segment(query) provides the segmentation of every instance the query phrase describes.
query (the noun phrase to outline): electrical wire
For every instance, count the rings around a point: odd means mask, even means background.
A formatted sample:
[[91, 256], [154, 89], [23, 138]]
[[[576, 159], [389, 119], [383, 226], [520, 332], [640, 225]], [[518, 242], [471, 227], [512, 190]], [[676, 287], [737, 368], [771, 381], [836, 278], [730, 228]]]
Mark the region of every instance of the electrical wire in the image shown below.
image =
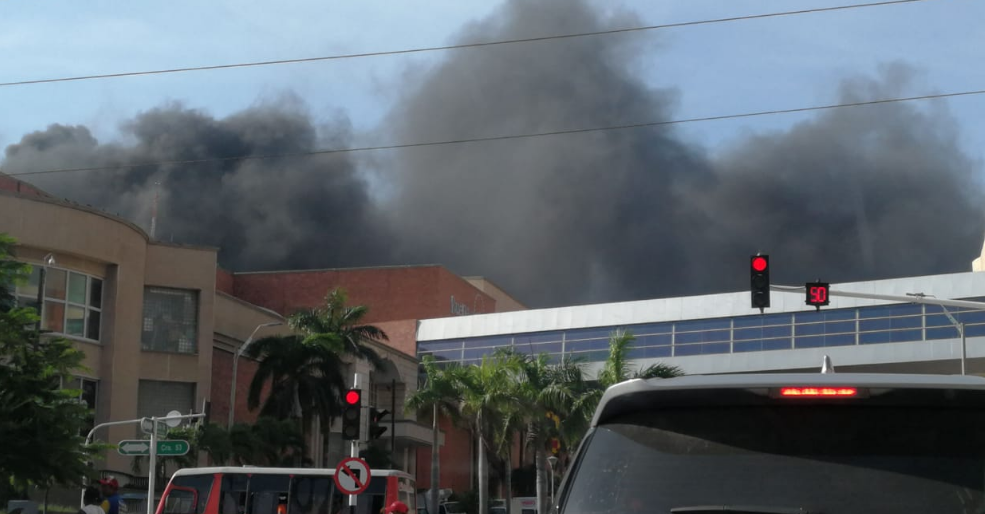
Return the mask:
[[702, 20], [567, 34], [440, 46], [424, 47], [408, 49], [276, 60], [140, 71], [126, 72], [4, 82], [0, 82], [0, 87], [7, 87], [127, 77], [229, 69], [350, 59], [444, 51], [556, 40], [599, 36], [673, 28], [677, 28], [740, 21], [828, 12], [922, 2], [929, 0], [887, 0], [878, 2], [856, 4], [739, 16]]
[[345, 148], [315, 150], [304, 152], [233, 156], [213, 158], [155, 161], [132, 164], [50, 169], [10, 173], [9, 176], [20, 176], [74, 172], [111, 170], [172, 165], [186, 165], [203, 163], [256, 160], [389, 150], [466, 144], [556, 136], [643, 128], [756, 117], [783, 114], [798, 113], [896, 103], [970, 96], [985, 94], [985, 89], [892, 98], [794, 108], [679, 119], [599, 127], [594, 127], [531, 133], [455, 139], [450, 140]]

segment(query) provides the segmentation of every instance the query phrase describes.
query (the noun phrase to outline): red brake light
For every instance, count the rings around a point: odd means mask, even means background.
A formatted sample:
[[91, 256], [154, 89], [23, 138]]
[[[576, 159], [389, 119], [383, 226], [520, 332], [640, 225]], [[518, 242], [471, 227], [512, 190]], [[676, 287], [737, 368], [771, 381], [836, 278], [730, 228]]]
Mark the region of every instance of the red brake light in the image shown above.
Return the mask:
[[353, 390], [349, 390], [345, 396], [345, 400], [347, 404], [351, 405], [355, 405], [359, 403], [361, 395], [359, 391]]
[[780, 396], [785, 397], [855, 397], [858, 393], [857, 388], [853, 387], [784, 387], [780, 389]]

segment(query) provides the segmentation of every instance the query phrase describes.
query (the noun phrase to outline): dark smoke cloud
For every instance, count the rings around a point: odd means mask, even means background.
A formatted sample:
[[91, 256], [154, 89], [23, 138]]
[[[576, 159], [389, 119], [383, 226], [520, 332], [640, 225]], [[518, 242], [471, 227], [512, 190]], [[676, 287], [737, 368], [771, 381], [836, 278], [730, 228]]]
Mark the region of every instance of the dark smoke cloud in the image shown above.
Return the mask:
[[[236, 270], [355, 265], [370, 263], [386, 247], [366, 187], [352, 162], [344, 155], [233, 161], [142, 167], [119, 171], [94, 171], [30, 176], [30, 181], [53, 194], [119, 213], [149, 228], [156, 182], [161, 184], [157, 235], [160, 240], [220, 246], [220, 262]], [[41, 169], [97, 166], [303, 152], [331, 145], [344, 145], [349, 137], [348, 120], [340, 119], [319, 128], [298, 103], [289, 98], [252, 108], [219, 120], [202, 112], [172, 105], [146, 112], [123, 126], [124, 133], [135, 144], [99, 144], [85, 127], [53, 125], [46, 130], [28, 134], [17, 144], [7, 147], [4, 168], [8, 173]]]
[[[408, 251], [417, 256], [441, 248], [443, 260], [461, 272], [486, 273], [534, 305], [644, 298], [747, 288], [746, 258], [760, 249], [774, 255], [775, 278], [793, 283], [822, 278], [834, 281], [965, 270], [980, 246], [984, 227], [976, 165], [958, 148], [956, 123], [941, 109], [900, 104], [825, 112], [786, 131], [745, 138], [721, 158], [710, 159], [701, 148], [686, 143], [671, 129], [643, 129], [420, 150], [401, 154], [396, 176], [403, 194], [391, 213], [400, 230], [420, 235]], [[391, 116], [397, 140], [447, 139], [611, 125], [673, 118], [673, 92], [648, 89], [631, 71], [635, 48], [626, 46], [627, 37], [553, 41], [456, 53], [423, 80]], [[511, 0], [491, 19], [467, 28], [462, 41], [491, 40], [609, 29], [639, 23], [628, 14], [603, 17], [584, 2], [565, 0]], [[894, 96], [907, 87], [909, 72], [893, 65], [877, 79], [854, 79], [841, 84], [840, 99], [847, 101]]]
[[[772, 254], [775, 280], [794, 283], [818, 278], [837, 281], [967, 270], [980, 245], [985, 228], [978, 165], [959, 149], [957, 125], [942, 106], [925, 102], [825, 111], [786, 130], [743, 137], [715, 157], [667, 127], [410, 149], [378, 156], [373, 183], [385, 194], [370, 194], [366, 162], [359, 168], [345, 156], [145, 167], [123, 172], [35, 176], [31, 181], [52, 192], [127, 215], [146, 225], [155, 182], [163, 182], [161, 238], [222, 246], [221, 262], [237, 270], [437, 262], [448, 264], [457, 273], [489, 276], [532, 307], [737, 290], [747, 287], [746, 258], [759, 249]], [[660, 54], [637, 43], [653, 39], [623, 36], [574, 39], [456, 51], [431, 69], [419, 73], [379, 131], [402, 143], [605, 126], [674, 118], [676, 91], [649, 88], [633, 71], [641, 56], [658, 59]], [[133, 144], [97, 143], [84, 127], [53, 126], [7, 148], [6, 171], [292, 152], [348, 144], [350, 128], [343, 119], [318, 128], [300, 105], [283, 102], [252, 108], [224, 119], [172, 105], [143, 114], [124, 127]], [[584, 0], [508, 0], [491, 18], [464, 28], [459, 41], [468, 42], [609, 29], [640, 23], [630, 12], [598, 10]], [[910, 88], [911, 72], [898, 64], [873, 75], [844, 81], [837, 95], [845, 102], [896, 95]]]

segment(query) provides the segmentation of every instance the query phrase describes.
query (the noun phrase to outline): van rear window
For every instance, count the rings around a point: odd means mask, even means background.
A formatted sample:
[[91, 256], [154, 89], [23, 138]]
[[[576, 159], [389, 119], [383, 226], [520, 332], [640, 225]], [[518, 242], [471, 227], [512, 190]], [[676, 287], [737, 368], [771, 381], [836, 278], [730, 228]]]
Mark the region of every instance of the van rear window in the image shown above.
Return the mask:
[[663, 409], [623, 416], [597, 428], [591, 435], [564, 499], [563, 514], [644, 514], [667, 512], [674, 508], [715, 505], [752, 505], [844, 514], [883, 512], [923, 514], [982, 513], [985, 509], [985, 425], [981, 409], [850, 405], [800, 405]]
[[214, 480], [214, 475], [191, 475], [174, 477], [172, 485], [179, 489], [173, 489], [165, 500], [164, 514], [204, 514], [212, 488]]

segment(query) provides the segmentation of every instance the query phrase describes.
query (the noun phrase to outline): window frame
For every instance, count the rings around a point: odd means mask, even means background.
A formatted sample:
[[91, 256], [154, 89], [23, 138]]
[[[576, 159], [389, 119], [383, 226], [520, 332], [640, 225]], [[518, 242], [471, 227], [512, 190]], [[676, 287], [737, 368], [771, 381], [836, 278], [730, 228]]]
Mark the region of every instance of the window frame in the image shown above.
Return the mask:
[[[63, 299], [48, 296], [48, 284], [46, 280], [42, 303], [36, 309], [42, 321], [42, 329], [66, 338], [100, 344], [103, 333], [102, 325], [103, 315], [103, 297], [105, 290], [105, 278], [83, 272], [57, 266], [44, 266], [29, 263], [32, 267], [32, 279], [36, 269], [38, 273], [37, 283], [32, 286], [36, 289], [40, 288], [40, 273], [43, 267], [46, 275], [53, 270], [65, 272], [65, 295]], [[61, 326], [61, 331], [45, 329], [47, 310], [48, 303], [62, 305]], [[70, 307], [81, 308], [83, 312], [81, 336], [67, 332]], [[86, 278], [82, 304], [70, 300], [70, 288], [72, 274]], [[26, 286], [15, 286], [14, 295], [19, 304], [25, 305], [37, 303], [37, 293], [31, 294], [21, 290]], [[98, 338], [94, 339], [89, 337], [91, 312], [98, 313], [99, 322], [98, 333]], [[91, 293], [93, 289], [93, 281], [100, 281], [99, 307], [91, 306], [92, 300]]]
[[[143, 303], [141, 311], [141, 335], [140, 346], [142, 352], [164, 353], [182, 355], [198, 355], [200, 351], [200, 338], [199, 334], [201, 319], [201, 291], [196, 289], [170, 287], [146, 284], [143, 289]], [[166, 342], [164, 349], [145, 342], [145, 334], [149, 333], [154, 334], [157, 327], [153, 325], [150, 331], [145, 330], [148, 318], [147, 308], [148, 304], [147, 299], [148, 293], [157, 293], [162, 292], [179, 293], [183, 296], [188, 295], [192, 300], [194, 317], [191, 335], [192, 351], [180, 351], [181, 344], [178, 340], [173, 343]]]

